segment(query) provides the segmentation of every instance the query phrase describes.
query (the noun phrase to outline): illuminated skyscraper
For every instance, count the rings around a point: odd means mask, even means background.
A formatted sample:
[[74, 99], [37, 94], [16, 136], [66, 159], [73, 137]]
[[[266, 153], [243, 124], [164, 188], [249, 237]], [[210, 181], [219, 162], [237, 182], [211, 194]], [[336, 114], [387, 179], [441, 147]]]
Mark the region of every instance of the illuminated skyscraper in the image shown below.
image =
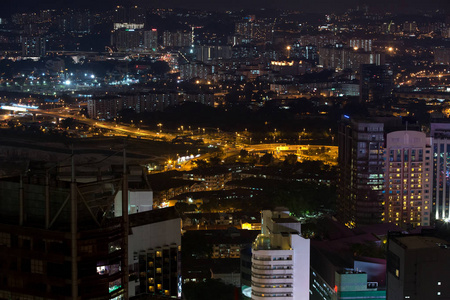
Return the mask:
[[384, 222], [394, 223], [398, 226], [429, 226], [431, 218], [432, 178], [431, 174], [433, 169], [431, 147], [425, 133], [417, 131], [397, 131], [387, 134], [386, 138], [385, 159], [385, 205]]

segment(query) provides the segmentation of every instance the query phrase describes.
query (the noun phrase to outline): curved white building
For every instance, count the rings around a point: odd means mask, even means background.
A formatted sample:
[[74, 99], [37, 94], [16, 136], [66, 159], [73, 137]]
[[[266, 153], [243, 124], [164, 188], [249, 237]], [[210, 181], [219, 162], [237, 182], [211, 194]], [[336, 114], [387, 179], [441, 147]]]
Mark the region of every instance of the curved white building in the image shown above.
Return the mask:
[[288, 212], [276, 211], [263, 211], [263, 225], [262, 232], [255, 241], [252, 248], [252, 299], [259, 300], [298, 300], [309, 299], [310, 250], [310, 241], [300, 236], [300, 223], [289, 216]]

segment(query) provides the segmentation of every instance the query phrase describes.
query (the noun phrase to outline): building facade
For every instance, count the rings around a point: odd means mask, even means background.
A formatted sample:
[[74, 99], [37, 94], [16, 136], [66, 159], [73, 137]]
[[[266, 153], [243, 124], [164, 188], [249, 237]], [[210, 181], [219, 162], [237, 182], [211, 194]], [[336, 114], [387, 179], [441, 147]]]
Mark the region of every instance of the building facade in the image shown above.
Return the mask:
[[385, 159], [385, 206], [383, 221], [396, 224], [398, 226], [404, 227], [413, 226], [429, 226], [431, 221], [432, 207], [432, 172], [433, 168], [432, 157], [430, 142], [425, 133], [416, 131], [398, 131], [387, 134], [386, 138]]
[[369, 102], [383, 104], [387, 101], [392, 97], [393, 87], [393, 80], [392, 71], [390, 71], [386, 65], [379, 65], [370, 63], [372, 64], [362, 64], [360, 70], [360, 102], [364, 103]]
[[310, 253], [310, 241], [303, 238], [300, 234], [300, 223], [289, 216], [289, 212], [278, 210], [280, 211], [263, 211], [262, 215], [263, 223], [262, 231], [255, 241], [252, 247], [252, 277], [251, 298], [255, 300], [272, 299], [281, 299], [292, 300], [309, 299]]
[[46, 42], [45, 38], [41, 37], [22, 37], [22, 56], [27, 57], [42, 57], [46, 55]]
[[450, 207], [450, 181], [449, 177], [450, 173], [450, 123], [432, 123], [430, 133], [432, 140], [433, 162], [433, 215], [436, 220], [450, 220], [450, 215], [449, 209]]
[[146, 93], [129, 93], [113, 96], [107, 96], [88, 100], [87, 107], [88, 116], [91, 118], [97, 118], [107, 120], [116, 118], [123, 109], [132, 109], [137, 113], [158, 111], [162, 111], [167, 107], [179, 104], [178, 93], [174, 92], [165, 92], [151, 91]]
[[450, 260], [450, 251], [447, 246], [447, 241], [432, 236], [420, 235], [404, 235], [400, 233], [390, 234], [388, 242], [387, 265], [387, 299], [406, 299], [415, 300], [428, 299], [432, 300], [437, 299], [445, 299], [449, 298], [450, 292], [448, 260]]
[[338, 162], [339, 168], [338, 191], [338, 219], [344, 224], [351, 228], [360, 225], [374, 224], [382, 222], [383, 204], [384, 174], [383, 170], [384, 124], [373, 120], [362, 120], [352, 119], [345, 115], [339, 126], [338, 138], [339, 148]]

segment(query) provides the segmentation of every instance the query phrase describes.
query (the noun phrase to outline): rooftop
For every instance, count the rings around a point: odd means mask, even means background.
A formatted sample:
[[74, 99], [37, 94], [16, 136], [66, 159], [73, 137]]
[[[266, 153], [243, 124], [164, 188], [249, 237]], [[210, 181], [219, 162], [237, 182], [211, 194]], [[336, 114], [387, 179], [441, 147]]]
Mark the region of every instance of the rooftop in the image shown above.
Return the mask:
[[398, 242], [401, 246], [403, 246], [408, 249], [423, 249], [440, 247], [443, 248], [447, 248], [447, 241], [444, 240], [436, 237], [419, 235], [410, 235], [408, 236], [394, 237], [394, 240]]
[[289, 218], [272, 218], [272, 221], [275, 223], [300, 223], [299, 221], [291, 217], [287, 217]]

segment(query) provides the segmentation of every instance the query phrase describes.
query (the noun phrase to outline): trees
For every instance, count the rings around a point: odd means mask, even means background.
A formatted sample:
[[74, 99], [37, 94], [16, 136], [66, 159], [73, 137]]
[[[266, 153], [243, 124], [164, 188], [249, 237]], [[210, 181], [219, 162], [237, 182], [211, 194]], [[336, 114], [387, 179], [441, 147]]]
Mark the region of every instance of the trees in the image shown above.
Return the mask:
[[264, 165], [266, 165], [270, 164], [273, 160], [273, 155], [269, 153], [265, 153], [260, 159], [260, 163]]
[[61, 122], [61, 127], [65, 128], [69, 128], [74, 126], [76, 123], [75, 119], [71, 118], [67, 118], [62, 121]]
[[293, 154], [290, 154], [285, 157], [285, 159], [284, 164], [287, 165], [293, 166], [294, 165], [297, 163], [298, 159], [297, 155]]

